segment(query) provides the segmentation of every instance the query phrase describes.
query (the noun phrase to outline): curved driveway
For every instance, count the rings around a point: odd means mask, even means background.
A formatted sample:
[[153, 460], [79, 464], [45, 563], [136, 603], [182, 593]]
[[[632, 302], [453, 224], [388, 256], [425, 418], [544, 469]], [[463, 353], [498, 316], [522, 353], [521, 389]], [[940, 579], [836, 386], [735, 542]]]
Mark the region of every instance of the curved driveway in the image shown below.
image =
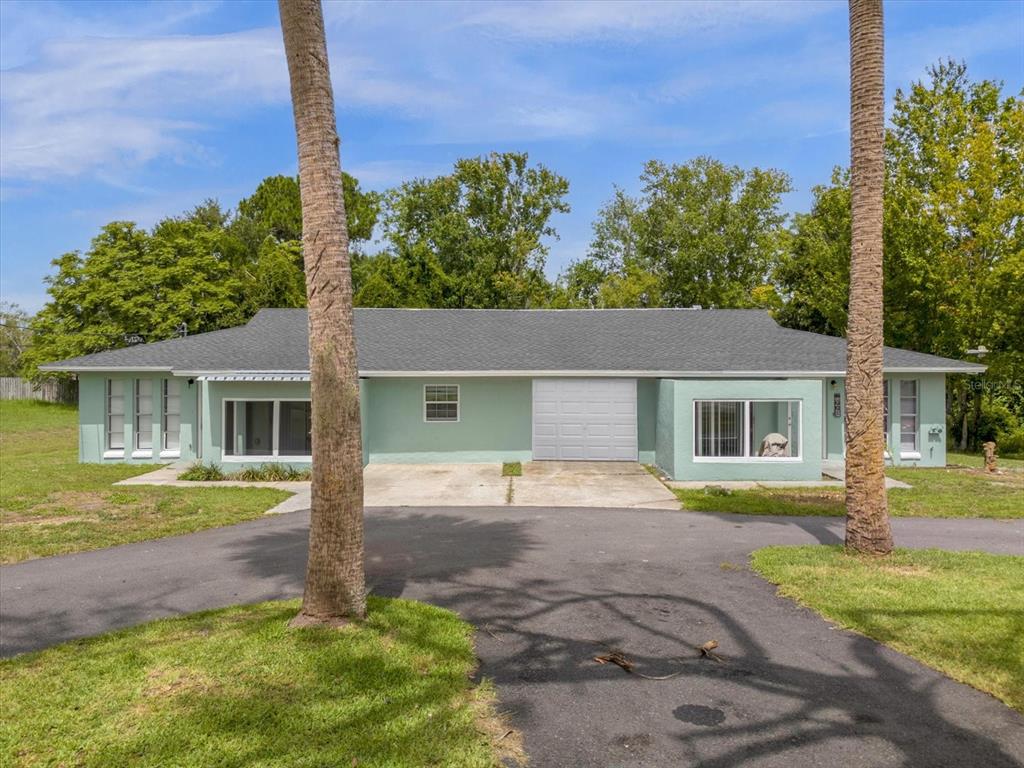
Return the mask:
[[[833, 628], [816, 615], [774, 595], [774, 589], [744, 567], [750, 550], [767, 545], [840, 541], [842, 525], [839, 519], [751, 517], [639, 510], [513, 508], [372, 509], [367, 513], [367, 573], [374, 592], [426, 600], [454, 609], [477, 626], [481, 673], [497, 682], [502, 705], [522, 732], [533, 766], [930, 766], [1018, 766], [1024, 764], [1024, 718], [989, 696], [957, 683], [861, 636]], [[0, 568], [0, 637], [6, 655], [155, 618], [235, 603], [296, 596], [302, 591], [308, 513], [294, 513], [189, 535]], [[896, 519], [897, 544], [1024, 554], [1024, 522]], [[683, 673], [667, 681], [648, 681], [591, 660], [607, 646], [619, 647], [648, 675]], [[693, 647], [715, 638], [726, 663], [696, 659]]]

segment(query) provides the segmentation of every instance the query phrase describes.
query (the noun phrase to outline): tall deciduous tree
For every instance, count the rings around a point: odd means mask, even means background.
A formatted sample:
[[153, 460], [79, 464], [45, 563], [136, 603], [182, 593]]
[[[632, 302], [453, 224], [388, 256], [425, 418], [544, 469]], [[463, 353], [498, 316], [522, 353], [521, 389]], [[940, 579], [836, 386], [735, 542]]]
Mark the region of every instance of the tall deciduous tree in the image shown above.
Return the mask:
[[[986, 357], [986, 409], [999, 401], [1024, 419], [1024, 401], [1018, 386], [1024, 374], [1024, 261], [1024, 175], [1020, 171], [1020, 158], [1024, 157], [1024, 99], [1004, 94], [1001, 82], [970, 79], [965, 65], [947, 60], [928, 68], [927, 77], [895, 92], [890, 126], [886, 136], [886, 177], [884, 235], [885, 335], [887, 344], [960, 359], [968, 349], [984, 345], [992, 352]], [[846, 333], [850, 250], [850, 174], [837, 168], [829, 185], [815, 187], [812, 212], [796, 216], [792, 248], [775, 272], [784, 301], [776, 317], [786, 326], [839, 335]], [[994, 436], [984, 417], [980, 428], [963, 429], [964, 418], [973, 417], [972, 382], [951, 376], [952, 434], [963, 440], [966, 434]]]
[[45, 279], [50, 299], [31, 321], [32, 343], [22, 359], [26, 374], [37, 379], [39, 364], [127, 345], [126, 335], [139, 334], [148, 342], [171, 338], [183, 322], [191, 334], [240, 324], [247, 319], [238, 302], [244, 286], [229, 263], [220, 257], [219, 246], [222, 231], [188, 219], [169, 219], [161, 222], [149, 233], [128, 222], [114, 222], [105, 226], [86, 253], [70, 252], [53, 261], [57, 273]]
[[550, 219], [555, 213], [568, 211], [568, 181], [541, 165], [530, 165], [527, 153], [493, 153], [487, 156], [459, 159], [450, 175], [408, 181], [386, 195], [383, 234], [388, 246], [387, 252], [361, 264], [357, 303], [363, 306], [435, 306], [457, 308], [521, 308], [545, 305], [551, 288], [542, 270], [548, 250], [545, 239], [558, 237]]
[[313, 466], [309, 552], [302, 608], [293, 624], [336, 624], [365, 615], [363, 519], [363, 484], [359, 394], [353, 317], [351, 273], [333, 95], [320, 0], [278, 0], [289, 72], [298, 146], [305, 272], [308, 304], [311, 381]]
[[849, 318], [847, 353], [846, 474], [846, 547], [851, 551], [875, 555], [887, 555], [893, 547], [887, 507], [884, 468], [883, 389], [883, 232], [884, 155], [884, 45], [882, 0], [850, 0], [851, 102], [851, 246]]
[[784, 246], [784, 214], [780, 209], [781, 195], [791, 189], [788, 177], [778, 170], [729, 166], [709, 157], [698, 157], [684, 164], [668, 165], [659, 161], [648, 161], [641, 176], [643, 194], [636, 199], [619, 190], [598, 215], [588, 258], [571, 266], [560, 282], [562, 291], [569, 305], [605, 307], [624, 306], [667, 306], [746, 307], [759, 305], [758, 289], [766, 285]]

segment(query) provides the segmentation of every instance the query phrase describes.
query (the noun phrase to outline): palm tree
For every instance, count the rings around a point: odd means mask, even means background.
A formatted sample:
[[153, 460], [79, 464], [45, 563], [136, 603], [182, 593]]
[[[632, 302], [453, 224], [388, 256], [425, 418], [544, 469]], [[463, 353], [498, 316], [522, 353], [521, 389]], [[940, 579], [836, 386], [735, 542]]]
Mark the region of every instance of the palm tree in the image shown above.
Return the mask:
[[884, 130], [884, 45], [882, 0], [850, 0], [851, 100], [851, 169], [852, 231], [847, 358], [846, 471], [846, 549], [876, 556], [890, 553], [893, 547], [886, 500], [884, 465], [885, 436], [883, 426], [883, 240]]
[[302, 609], [292, 624], [337, 624], [365, 615], [362, 458], [358, 378], [353, 323], [351, 271], [334, 105], [320, 0], [278, 0], [297, 132], [303, 231], [303, 253], [308, 304], [312, 413], [312, 494], [308, 561]]

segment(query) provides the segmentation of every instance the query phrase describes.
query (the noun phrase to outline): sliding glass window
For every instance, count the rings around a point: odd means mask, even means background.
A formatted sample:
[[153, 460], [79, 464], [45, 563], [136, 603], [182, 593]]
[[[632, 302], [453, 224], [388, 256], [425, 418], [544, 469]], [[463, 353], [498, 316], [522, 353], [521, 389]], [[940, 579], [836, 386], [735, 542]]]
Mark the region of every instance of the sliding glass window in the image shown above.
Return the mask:
[[227, 459], [244, 460], [248, 458], [268, 459], [281, 457], [311, 459], [312, 452], [311, 435], [311, 407], [309, 401], [247, 400], [225, 400], [224, 408], [223, 456]]
[[801, 400], [701, 400], [694, 403], [694, 456], [696, 460], [792, 460], [801, 458]]

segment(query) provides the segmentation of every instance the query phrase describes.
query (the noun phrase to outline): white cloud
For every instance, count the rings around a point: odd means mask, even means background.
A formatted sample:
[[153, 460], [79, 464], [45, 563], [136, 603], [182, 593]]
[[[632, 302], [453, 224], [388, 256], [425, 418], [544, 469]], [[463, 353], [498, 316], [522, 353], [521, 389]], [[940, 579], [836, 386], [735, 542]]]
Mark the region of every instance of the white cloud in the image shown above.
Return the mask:
[[146, 38], [88, 38], [50, 41], [41, 48], [39, 61], [0, 73], [0, 129], [5, 137], [0, 150], [0, 172], [5, 178], [40, 179], [79, 175], [88, 171], [135, 166], [165, 155], [180, 161], [203, 153], [191, 137], [206, 124], [194, 115], [225, 114], [226, 110], [288, 100], [287, 74], [280, 40], [267, 29], [235, 34]]
[[766, 23], [788, 23], [834, 9], [835, 3], [790, 1], [770, 2], [763, 0], [692, 0], [688, 2], [638, 2], [634, 0], [592, 0], [588, 2], [558, 0], [554, 2], [511, 2], [482, 4], [462, 19], [461, 24], [468, 27], [480, 27], [513, 37], [545, 41], [592, 39], [635, 39], [639, 37], [698, 37], [710, 34], [734, 35], [738, 30], [757, 27]]

